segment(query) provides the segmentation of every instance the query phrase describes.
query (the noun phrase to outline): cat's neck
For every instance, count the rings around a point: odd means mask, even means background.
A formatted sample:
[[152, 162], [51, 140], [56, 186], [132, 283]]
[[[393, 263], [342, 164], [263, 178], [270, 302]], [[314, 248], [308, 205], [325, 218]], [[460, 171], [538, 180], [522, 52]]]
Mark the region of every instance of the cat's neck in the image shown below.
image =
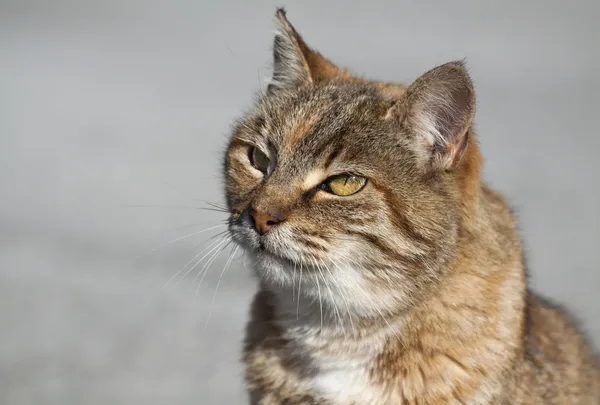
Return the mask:
[[320, 300], [316, 297], [293, 293], [291, 289], [280, 287], [262, 287], [268, 289], [271, 298], [270, 302], [272, 309], [273, 322], [281, 329], [282, 335], [286, 340], [295, 342], [312, 351], [319, 351], [328, 352], [333, 355], [343, 348], [346, 353], [368, 347], [370, 353], [378, 347], [382, 346], [388, 339], [400, 336], [407, 315], [400, 311], [393, 313], [376, 312], [372, 315], [359, 314], [346, 306], [336, 305], [330, 300]]

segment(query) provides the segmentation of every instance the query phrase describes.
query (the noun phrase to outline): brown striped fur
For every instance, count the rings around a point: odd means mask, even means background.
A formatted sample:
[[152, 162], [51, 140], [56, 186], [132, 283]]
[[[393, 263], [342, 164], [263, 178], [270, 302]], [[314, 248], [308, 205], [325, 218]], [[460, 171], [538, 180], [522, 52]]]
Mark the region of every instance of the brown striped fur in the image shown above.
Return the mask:
[[[593, 351], [567, 313], [530, 292], [516, 220], [506, 202], [481, 180], [482, 159], [473, 127], [476, 95], [463, 62], [450, 62], [426, 73], [409, 86], [375, 82], [355, 77], [309, 48], [287, 20], [282, 9], [277, 12], [280, 32], [275, 38], [273, 82], [245, 117], [237, 122], [225, 158], [226, 196], [231, 213], [230, 230], [235, 241], [246, 249], [261, 283], [253, 304], [244, 347], [244, 360], [251, 405], [291, 405], [600, 404], [600, 372]], [[353, 195], [343, 198], [326, 192], [318, 186], [330, 176], [348, 172], [368, 178], [365, 188]], [[250, 213], [256, 210], [280, 221], [262, 236], [255, 231]], [[272, 168], [263, 173], [252, 167], [249, 150], [256, 146], [271, 158]]]

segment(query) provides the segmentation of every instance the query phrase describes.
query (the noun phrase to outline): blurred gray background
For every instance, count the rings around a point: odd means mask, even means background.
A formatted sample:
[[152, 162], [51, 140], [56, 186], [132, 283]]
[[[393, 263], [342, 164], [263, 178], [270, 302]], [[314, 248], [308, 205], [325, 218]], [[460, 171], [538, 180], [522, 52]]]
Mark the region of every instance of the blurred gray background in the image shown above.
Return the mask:
[[565, 303], [580, 316], [594, 340], [600, 344], [600, 267], [598, 263], [600, 189], [599, 74], [600, 3], [596, 1], [336, 1], [172, 1], [136, 0], [56, 1], [0, 0], [0, 403], [4, 405], [47, 404], [245, 404], [239, 356], [243, 325], [255, 285], [248, 269], [237, 255], [214, 293], [228, 255], [229, 247], [212, 263], [200, 288], [192, 282], [201, 265], [182, 281], [162, 286], [200, 250], [200, 244], [223, 228], [176, 239], [221, 223], [225, 217], [221, 212], [197, 210], [206, 201], [221, 202], [220, 161], [230, 122], [250, 105], [254, 93], [269, 75], [275, 5], [286, 5], [288, 16], [309, 43], [341, 65], [378, 79], [409, 82], [434, 65], [467, 56], [478, 93], [477, 125], [486, 161], [485, 178], [508, 197], [519, 214], [535, 288]]

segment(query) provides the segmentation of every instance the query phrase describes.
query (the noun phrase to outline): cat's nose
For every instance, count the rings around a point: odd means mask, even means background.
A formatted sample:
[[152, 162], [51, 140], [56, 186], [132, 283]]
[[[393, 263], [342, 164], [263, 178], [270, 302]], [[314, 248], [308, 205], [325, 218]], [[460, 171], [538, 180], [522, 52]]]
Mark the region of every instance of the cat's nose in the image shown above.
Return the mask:
[[260, 235], [264, 235], [273, 227], [278, 223], [282, 222], [282, 219], [276, 217], [265, 212], [253, 210], [250, 213], [253, 220], [255, 228]]

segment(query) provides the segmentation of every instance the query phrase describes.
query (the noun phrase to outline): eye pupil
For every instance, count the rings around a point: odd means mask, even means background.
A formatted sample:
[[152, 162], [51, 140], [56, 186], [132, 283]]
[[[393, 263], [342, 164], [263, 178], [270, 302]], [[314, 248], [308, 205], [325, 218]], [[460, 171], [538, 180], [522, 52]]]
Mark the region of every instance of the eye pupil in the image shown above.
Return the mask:
[[250, 160], [253, 167], [262, 172], [266, 174], [268, 171], [270, 164], [270, 160], [268, 156], [257, 147], [252, 147], [249, 154]]

